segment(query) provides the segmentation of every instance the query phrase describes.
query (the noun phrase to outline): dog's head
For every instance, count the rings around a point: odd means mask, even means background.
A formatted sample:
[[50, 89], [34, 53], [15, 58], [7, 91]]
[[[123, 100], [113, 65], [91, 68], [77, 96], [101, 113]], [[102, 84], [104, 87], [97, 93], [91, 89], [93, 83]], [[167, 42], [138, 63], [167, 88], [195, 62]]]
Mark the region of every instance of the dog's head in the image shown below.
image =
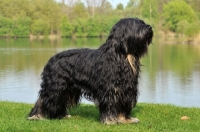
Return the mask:
[[135, 56], [136, 57], [140, 57], [147, 52], [148, 46], [152, 41], [153, 36], [153, 32], [152, 27], [144, 22], [144, 21], [137, 18], [125, 18], [123, 19], [122, 19], [115, 24], [111, 30], [110, 34], [107, 40], [107, 41], [111, 41], [114, 43], [116, 50], [117, 50], [126, 55], [130, 54]]

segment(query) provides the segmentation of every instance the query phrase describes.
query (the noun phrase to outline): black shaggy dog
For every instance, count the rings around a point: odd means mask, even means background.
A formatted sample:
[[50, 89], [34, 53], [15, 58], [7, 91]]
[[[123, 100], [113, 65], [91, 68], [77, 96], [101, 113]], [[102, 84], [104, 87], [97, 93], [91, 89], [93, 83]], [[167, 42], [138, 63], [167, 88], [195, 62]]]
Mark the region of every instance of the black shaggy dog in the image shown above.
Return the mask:
[[146, 24], [141, 20], [137, 18], [125, 18], [122, 19], [114, 25], [105, 43], [97, 49], [77, 49], [64, 51], [53, 56], [46, 65], [43, 70], [41, 88], [38, 99], [30, 113], [28, 119], [37, 119], [48, 118], [50, 119], [70, 117], [68, 114], [68, 110], [79, 103], [82, 96], [94, 102], [98, 107], [100, 115], [100, 121], [105, 124], [126, 123], [138, 123], [139, 119], [130, 117], [131, 110], [135, 107], [138, 95], [138, 88], [137, 88], [140, 69], [140, 58], [147, 52], [148, 46], [152, 42], [153, 32], [151, 26]]

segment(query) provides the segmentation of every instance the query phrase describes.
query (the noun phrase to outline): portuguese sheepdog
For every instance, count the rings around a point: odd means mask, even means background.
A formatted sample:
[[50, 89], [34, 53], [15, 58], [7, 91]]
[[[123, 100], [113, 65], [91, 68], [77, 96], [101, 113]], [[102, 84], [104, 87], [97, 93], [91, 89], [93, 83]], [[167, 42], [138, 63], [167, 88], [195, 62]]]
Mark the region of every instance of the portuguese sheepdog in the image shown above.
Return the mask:
[[100, 117], [100, 122], [106, 124], [131, 123], [138, 123], [139, 119], [131, 117], [131, 112], [137, 103], [138, 91], [138, 81], [140, 70], [140, 58], [147, 53], [148, 45], [152, 42], [153, 34], [152, 27], [144, 22], [144, 21], [137, 18], [125, 18], [118, 21], [112, 28], [106, 42], [97, 49], [90, 49], [86, 48], [82, 49], [74, 49], [61, 52], [50, 58], [43, 71], [41, 77], [42, 81], [38, 99], [31, 111], [27, 119], [32, 120], [37, 120], [46, 118], [49, 119], [54, 119], [69, 118], [70, 116], [68, 112], [70, 108], [79, 104], [81, 98], [83, 97], [95, 103], [99, 111]]

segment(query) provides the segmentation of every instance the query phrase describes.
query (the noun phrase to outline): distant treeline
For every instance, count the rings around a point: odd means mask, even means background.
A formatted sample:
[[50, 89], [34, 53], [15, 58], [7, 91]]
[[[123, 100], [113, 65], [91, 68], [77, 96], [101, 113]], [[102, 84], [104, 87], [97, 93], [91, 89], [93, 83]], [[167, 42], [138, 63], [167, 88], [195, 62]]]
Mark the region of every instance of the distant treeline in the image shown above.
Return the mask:
[[55, 0], [0, 0], [0, 37], [29, 37], [30, 34], [38, 36], [43, 35], [47, 36], [51, 34], [58, 35], [65, 37], [92, 37], [107, 36], [111, 28], [120, 18], [129, 17], [138, 17], [145, 20], [145, 21], [153, 26], [154, 30], [171, 31], [175, 33], [184, 34], [188, 36], [194, 36], [198, 34], [200, 30], [199, 22], [200, 24], [200, 15], [200, 0], [129, 0], [128, 4], [123, 6], [120, 2], [114, 9], [112, 6], [107, 0], [62, 0], [59, 2]]

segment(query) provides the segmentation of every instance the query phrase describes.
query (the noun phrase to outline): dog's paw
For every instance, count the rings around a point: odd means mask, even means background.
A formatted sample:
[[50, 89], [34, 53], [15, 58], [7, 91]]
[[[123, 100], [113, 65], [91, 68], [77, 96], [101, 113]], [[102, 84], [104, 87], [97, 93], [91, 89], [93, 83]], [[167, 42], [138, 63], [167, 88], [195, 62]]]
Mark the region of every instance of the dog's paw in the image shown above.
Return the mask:
[[71, 115], [67, 115], [63, 118], [71, 118]]
[[116, 120], [107, 120], [102, 123], [108, 125], [118, 124], [119, 122]]
[[44, 118], [39, 114], [35, 115], [32, 116], [27, 118], [27, 120], [43, 120]]
[[102, 120], [101, 119], [101, 123], [108, 125], [118, 124], [118, 119], [116, 118], [106, 118]]
[[128, 117], [130, 118], [125, 118], [125, 117], [120, 115], [118, 118], [114, 118], [108, 119], [103, 120], [102, 123], [107, 125], [120, 124], [136, 124], [140, 122], [138, 118]]
[[125, 120], [129, 123], [131, 123], [136, 124], [140, 122], [141, 121], [137, 118], [135, 118], [131, 117]]
[[118, 119], [118, 124], [135, 124], [139, 123], [139, 119], [137, 118], [130, 117], [126, 119]]

